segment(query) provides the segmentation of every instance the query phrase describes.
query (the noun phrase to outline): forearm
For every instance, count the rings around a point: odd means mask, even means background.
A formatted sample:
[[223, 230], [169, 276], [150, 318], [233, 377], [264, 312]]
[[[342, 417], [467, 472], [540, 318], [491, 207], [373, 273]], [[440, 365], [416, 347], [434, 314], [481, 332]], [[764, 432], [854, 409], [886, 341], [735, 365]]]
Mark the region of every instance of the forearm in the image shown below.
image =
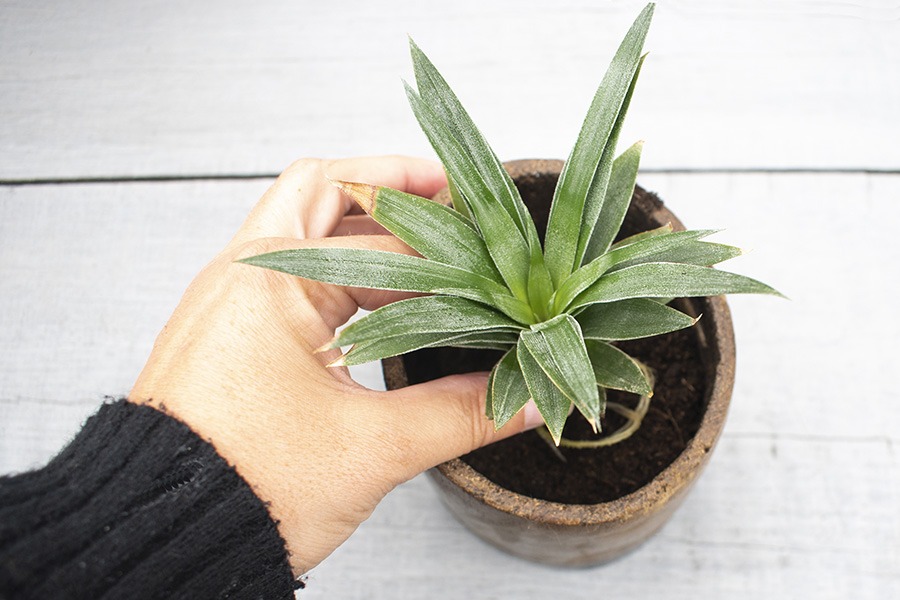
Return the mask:
[[0, 596], [17, 598], [78, 597], [181, 598], [211, 597], [291, 597], [293, 585], [283, 541], [265, 507], [242, 478], [216, 452], [212, 446], [195, 435], [187, 426], [151, 408], [122, 401], [102, 407], [68, 446], [42, 470], [0, 479]]

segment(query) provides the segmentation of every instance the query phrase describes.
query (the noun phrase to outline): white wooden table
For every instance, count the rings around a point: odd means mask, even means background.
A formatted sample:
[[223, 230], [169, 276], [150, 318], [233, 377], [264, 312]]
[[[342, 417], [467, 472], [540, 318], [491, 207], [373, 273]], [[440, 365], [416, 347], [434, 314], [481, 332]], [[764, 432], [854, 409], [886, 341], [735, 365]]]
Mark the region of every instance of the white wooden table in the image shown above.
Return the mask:
[[[723, 239], [755, 250], [734, 262], [731, 269], [760, 277], [793, 299], [733, 298], [739, 372], [730, 421], [711, 465], [681, 511], [657, 537], [624, 560], [597, 569], [569, 571], [536, 566], [506, 556], [476, 540], [451, 520], [422, 476], [394, 491], [352, 539], [312, 573], [304, 598], [544, 598], [563, 591], [573, 598], [896, 598], [900, 596], [900, 390], [897, 381], [900, 281], [900, 6], [895, 2], [729, 2], [676, 0], [659, 5], [647, 46], [650, 52], [622, 141], [646, 139], [642, 185], [656, 191], [692, 227], [725, 227]], [[127, 393], [159, 330], [192, 276], [224, 244], [275, 173], [299, 156], [346, 156], [374, 153], [432, 155], [404, 100], [399, 77], [411, 78], [405, 34], [410, 33], [443, 70], [502, 158], [566, 157], [594, 88], [640, 2], [394, 2], [293, 2], [216, 0], [140, 2], [5, 0], [0, 12], [0, 472], [20, 471], [40, 465], [57, 451], [104, 398]], [[355, 372], [366, 386], [382, 386], [376, 365]]]

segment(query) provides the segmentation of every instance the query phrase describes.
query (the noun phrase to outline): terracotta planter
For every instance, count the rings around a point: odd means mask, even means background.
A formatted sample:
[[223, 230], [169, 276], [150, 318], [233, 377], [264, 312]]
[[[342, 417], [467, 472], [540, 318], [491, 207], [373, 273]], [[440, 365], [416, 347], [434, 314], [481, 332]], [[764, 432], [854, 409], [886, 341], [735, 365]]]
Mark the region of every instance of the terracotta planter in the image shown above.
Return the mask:
[[[705, 409], [699, 429], [675, 461], [637, 491], [612, 501], [598, 504], [565, 504], [532, 498], [508, 490], [489, 480], [460, 459], [451, 460], [430, 471], [446, 506], [457, 519], [482, 539], [514, 555], [551, 565], [570, 566], [595, 565], [615, 559], [638, 546], [663, 526], [683, 500], [706, 464], [724, 425], [733, 386], [735, 358], [733, 331], [729, 310], [723, 296], [690, 300], [691, 308], [704, 316], [695, 327], [706, 377]], [[539, 179], [550, 180], [550, 191], [562, 167], [562, 161], [515, 161], [505, 164], [518, 186], [527, 185]], [[637, 187], [631, 205], [645, 217], [650, 228], [671, 222], [676, 229], [683, 229], [682, 223], [654, 196]], [[403, 358], [397, 357], [383, 361], [383, 369], [388, 390], [408, 385]], [[531, 208], [539, 227], [546, 216]], [[447, 201], [445, 190], [435, 199]]]

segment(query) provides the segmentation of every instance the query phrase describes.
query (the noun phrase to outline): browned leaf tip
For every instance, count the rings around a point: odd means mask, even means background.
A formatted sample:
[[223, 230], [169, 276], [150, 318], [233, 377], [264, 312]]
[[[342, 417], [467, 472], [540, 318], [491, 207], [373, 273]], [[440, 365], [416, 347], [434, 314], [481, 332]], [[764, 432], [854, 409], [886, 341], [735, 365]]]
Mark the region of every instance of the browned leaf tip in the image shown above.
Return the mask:
[[330, 182], [358, 204], [365, 212], [370, 214], [375, 210], [376, 200], [376, 195], [380, 187], [368, 184], [335, 180], [329, 178]]

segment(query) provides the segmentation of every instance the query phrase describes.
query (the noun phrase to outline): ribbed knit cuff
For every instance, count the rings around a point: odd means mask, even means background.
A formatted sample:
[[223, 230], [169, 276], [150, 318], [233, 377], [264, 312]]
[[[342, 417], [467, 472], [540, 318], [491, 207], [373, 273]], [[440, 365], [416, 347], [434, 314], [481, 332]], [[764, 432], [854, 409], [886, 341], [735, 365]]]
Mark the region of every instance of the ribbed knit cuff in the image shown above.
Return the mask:
[[292, 598], [294, 585], [283, 541], [266, 508], [240, 476], [215, 451], [184, 424], [152, 408], [121, 401], [103, 406], [68, 446], [42, 470], [0, 479], [0, 598]]

